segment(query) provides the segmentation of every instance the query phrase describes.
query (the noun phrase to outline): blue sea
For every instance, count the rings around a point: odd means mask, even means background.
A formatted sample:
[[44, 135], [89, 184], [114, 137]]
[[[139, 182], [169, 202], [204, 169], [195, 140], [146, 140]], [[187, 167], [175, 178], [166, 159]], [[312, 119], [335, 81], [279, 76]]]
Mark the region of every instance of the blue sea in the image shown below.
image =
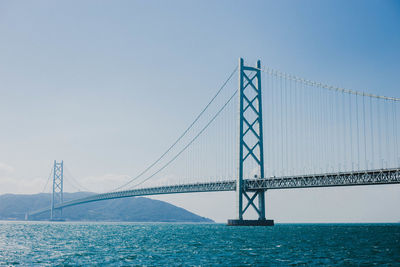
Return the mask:
[[273, 227], [234, 227], [221, 224], [115, 223], [28, 222], [0, 222], [0, 265], [43, 266], [74, 266], [78, 265], [105, 266], [172, 266], [176, 265], [193, 266], [282, 266], [293, 265], [366, 266], [375, 265], [400, 266], [400, 224], [278, 224]]

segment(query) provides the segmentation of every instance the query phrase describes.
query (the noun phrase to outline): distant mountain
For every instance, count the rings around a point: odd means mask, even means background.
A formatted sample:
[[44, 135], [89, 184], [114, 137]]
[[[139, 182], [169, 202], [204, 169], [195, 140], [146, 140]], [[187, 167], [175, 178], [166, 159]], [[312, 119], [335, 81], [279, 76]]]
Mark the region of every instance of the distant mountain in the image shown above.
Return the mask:
[[[63, 209], [63, 218], [69, 221], [120, 221], [143, 222], [214, 222], [210, 219], [199, 216], [184, 209], [162, 201], [141, 197], [132, 197], [130, 198], [124, 198], [88, 203], [76, 206], [68, 207]], [[33, 211], [41, 208], [50, 206], [51, 194], [43, 194], [25, 195], [5, 194], [0, 196], [0, 220], [24, 220], [25, 214], [28, 210]], [[80, 192], [78, 193], [64, 193], [64, 201], [85, 197], [94, 193]], [[29, 219], [34, 220], [49, 220], [49, 212]]]

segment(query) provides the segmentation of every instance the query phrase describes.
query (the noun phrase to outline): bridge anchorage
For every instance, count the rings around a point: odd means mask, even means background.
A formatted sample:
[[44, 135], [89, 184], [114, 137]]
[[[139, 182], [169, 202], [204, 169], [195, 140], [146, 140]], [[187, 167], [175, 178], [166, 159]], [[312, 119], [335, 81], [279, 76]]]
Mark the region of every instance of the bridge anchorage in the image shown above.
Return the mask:
[[[243, 174], [246, 167], [250, 166], [249, 161], [253, 161], [256, 167], [253, 169], [254, 177], [258, 179], [264, 178], [264, 161], [262, 111], [261, 61], [257, 60], [256, 67], [244, 66], [244, 60], [240, 57], [239, 62], [239, 140], [238, 175], [236, 183], [237, 219], [228, 220], [228, 225], [234, 226], [238, 225], [261, 226], [270, 226], [274, 225], [274, 220], [266, 220], [265, 207], [265, 193], [266, 189], [249, 190], [244, 184], [244, 179]], [[243, 216], [250, 207], [254, 209], [258, 216], [258, 220], [244, 220]], [[243, 198], [247, 199], [247, 203], [244, 207]], [[251, 166], [254, 168], [254, 164]]]

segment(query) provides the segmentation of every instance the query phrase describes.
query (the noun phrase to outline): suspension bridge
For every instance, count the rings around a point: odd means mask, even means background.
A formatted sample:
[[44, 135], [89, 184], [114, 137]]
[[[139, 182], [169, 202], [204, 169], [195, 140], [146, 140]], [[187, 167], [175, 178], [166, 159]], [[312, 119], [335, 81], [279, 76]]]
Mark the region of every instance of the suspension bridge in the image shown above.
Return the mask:
[[[399, 142], [400, 128], [397, 117], [400, 110], [400, 99], [337, 87], [305, 79], [269, 68], [261, 66], [260, 60], [254, 66], [246, 65], [241, 58], [239, 64], [193, 121], [173, 143], [141, 172], [113, 190], [70, 201], [63, 201], [64, 183], [64, 163], [55, 161], [49, 178], [53, 177], [51, 205], [28, 213], [26, 217], [34, 219], [37, 214], [50, 213], [50, 219], [61, 218], [63, 208], [95, 201], [138, 196], [202, 192], [235, 191], [237, 218], [227, 221], [231, 225], [273, 225], [273, 220], [266, 220], [265, 194], [267, 190], [321, 187], [393, 184], [400, 183], [400, 152]], [[237, 72], [239, 79], [239, 86], [231, 81]], [[248, 219], [250, 209], [258, 218], [254, 220]], [[74, 179], [76, 187], [80, 186], [78, 180]]]

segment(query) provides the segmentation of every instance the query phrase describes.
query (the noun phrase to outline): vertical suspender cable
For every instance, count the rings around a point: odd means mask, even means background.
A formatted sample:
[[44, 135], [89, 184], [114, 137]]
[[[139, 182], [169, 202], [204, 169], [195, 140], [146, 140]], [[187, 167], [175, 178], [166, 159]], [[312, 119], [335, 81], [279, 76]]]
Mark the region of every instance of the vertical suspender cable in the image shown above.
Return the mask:
[[335, 117], [336, 133], [336, 137], [337, 155], [337, 169], [339, 173], [341, 170], [341, 154], [342, 156], [341, 147], [341, 142], [342, 140], [340, 138], [340, 118], [339, 113], [340, 111], [339, 104], [340, 106], [339, 101], [338, 93], [336, 91], [334, 96], [335, 100]]
[[308, 105], [307, 103], [308, 111], [308, 127], [307, 125], [308, 132], [309, 148], [311, 156], [310, 159], [310, 166], [309, 164], [310, 172], [308, 173], [312, 174], [314, 173], [313, 169], [314, 159], [314, 151], [312, 133], [313, 135], [312, 128], [312, 94], [312, 88], [311, 85], [308, 89], [307, 87], [307, 95]]
[[279, 88], [281, 92], [281, 113], [279, 117], [281, 118], [281, 137], [280, 135], [281, 143], [281, 174], [283, 177], [283, 95], [282, 80], [282, 76], [280, 76], [279, 79]]
[[294, 126], [295, 118], [294, 120], [295, 114], [294, 110], [295, 104], [294, 91], [294, 87], [295, 81], [291, 82], [290, 91], [290, 106], [291, 110], [290, 115], [290, 131], [289, 131], [291, 139], [291, 147], [290, 151], [291, 161], [291, 175], [295, 175], [295, 148], [296, 150], [295, 143], [295, 137], [294, 139], [295, 130]]
[[353, 117], [352, 110], [352, 95], [349, 95], [349, 112], [350, 120], [349, 118], [350, 134], [350, 140], [351, 158], [351, 168], [353, 172], [354, 170], [354, 162], [353, 139], [353, 135], [352, 118]]
[[385, 162], [386, 164], [386, 168], [388, 168], [388, 162], [390, 159], [391, 158], [390, 155], [391, 154], [390, 151], [391, 150], [389, 146], [389, 113], [388, 109], [389, 109], [388, 105], [385, 105], [389, 102], [385, 101], [384, 103], [386, 116], [386, 135], [386, 158]]
[[373, 169], [374, 169], [375, 165], [374, 156], [374, 141], [373, 124], [373, 112], [372, 107], [373, 107], [372, 103], [373, 99], [374, 98], [370, 97], [370, 125], [371, 143], [371, 161], [370, 168]]
[[294, 119], [294, 124], [293, 128], [294, 128], [293, 134], [295, 151], [294, 150], [295, 155], [293, 156], [295, 156], [294, 160], [295, 172], [293, 175], [297, 175], [299, 174], [299, 170], [298, 159], [300, 155], [299, 154], [299, 145], [297, 140], [298, 139], [294, 137], [296, 136], [297, 138], [299, 126], [299, 121], [297, 117], [298, 115], [299, 110], [298, 109], [298, 94], [297, 89], [298, 91], [298, 85], [296, 81], [295, 80], [294, 87], [294, 110], [295, 112], [293, 113]]
[[271, 142], [275, 138], [274, 134], [276, 130], [274, 126], [274, 120], [275, 114], [274, 110], [276, 105], [273, 105], [274, 102], [276, 102], [274, 96], [275, 96], [274, 91], [274, 76], [270, 76], [270, 88], [271, 94], [270, 96], [271, 100], [270, 104], [271, 112], [271, 119], [269, 123], [270, 127], [267, 131], [270, 135], [270, 140], [268, 140], [268, 142], [271, 146], [265, 151], [268, 151], [269, 157], [270, 159], [269, 166], [271, 169], [271, 176], [275, 176], [274, 170], [276, 169], [275, 164], [275, 158], [271, 153], [272, 150], [275, 151], [275, 142]]
[[314, 132], [314, 136], [315, 158], [314, 169], [315, 173], [319, 173], [320, 157], [320, 147], [319, 140], [320, 136], [319, 125], [319, 103], [318, 99], [320, 88], [316, 87], [313, 94], [314, 94], [313, 104], [314, 108], [314, 126], [313, 128]]
[[331, 140], [331, 146], [332, 160], [331, 171], [334, 172], [334, 169], [336, 157], [334, 139], [335, 135], [334, 130], [335, 130], [334, 119], [334, 107], [333, 100], [330, 101], [331, 112], [330, 110], [331, 114], [330, 113], [332, 129], [331, 132], [331, 137], [330, 142]]
[[322, 146], [323, 140], [323, 136], [322, 131], [323, 133], [322, 118], [323, 114], [322, 109], [322, 89], [320, 88], [318, 88], [319, 93], [317, 99], [317, 106], [318, 118], [317, 116], [318, 123], [318, 127], [317, 131], [318, 135], [318, 145], [317, 143], [319, 154], [319, 161], [318, 166], [319, 170], [318, 171], [319, 173], [323, 173], [322, 164], [323, 166], [323, 144]]
[[278, 123], [279, 108], [278, 103], [279, 91], [279, 82], [278, 78], [274, 76], [273, 78], [274, 88], [274, 101], [275, 105], [273, 105], [274, 109], [273, 108], [274, 112], [273, 129], [273, 136], [275, 141], [274, 144], [274, 150], [276, 154], [274, 158], [274, 176], [278, 176], [279, 175], [278, 171], [280, 167], [279, 162], [280, 158], [278, 152], [280, 148], [279, 147], [280, 143], [279, 145], [278, 139], [280, 141], [278, 133], [279, 126]]
[[310, 132], [311, 141], [312, 157], [311, 165], [312, 169], [312, 173], [315, 174], [315, 169], [316, 155], [315, 138], [315, 134], [314, 111], [315, 107], [314, 100], [315, 95], [314, 97], [313, 87], [310, 87], [310, 96], [309, 98], [310, 102], [309, 106], [310, 108], [310, 128], [309, 126]]
[[305, 116], [306, 122], [304, 126], [305, 126], [305, 138], [307, 146], [306, 151], [308, 152], [306, 164], [306, 173], [311, 173], [312, 152], [312, 149], [310, 145], [310, 137], [309, 139], [310, 134], [309, 127], [310, 127], [309, 110], [309, 102], [308, 89], [307, 85], [303, 85], [305, 86], [305, 89], [303, 89], [303, 93], [305, 97], [305, 102], [303, 103], [306, 103], [305, 110]]
[[345, 99], [345, 95], [342, 91], [341, 93], [342, 97], [342, 106], [343, 110], [342, 115], [343, 122], [342, 120], [343, 130], [343, 161], [342, 159], [343, 165], [343, 171], [347, 171], [347, 149], [347, 131], [346, 126], [347, 126], [346, 122], [346, 118], [345, 113], [346, 115], [345, 108], [346, 110]]
[[398, 125], [397, 116], [397, 109], [396, 102], [394, 101], [392, 101], [392, 109], [393, 117], [392, 115], [393, 121], [393, 133], [395, 141], [395, 156], [397, 159], [397, 166], [395, 167], [399, 168], [400, 166], [400, 156], [398, 152], [399, 147], [398, 146], [398, 142], [397, 129]]
[[303, 111], [302, 114], [303, 120], [302, 127], [303, 137], [302, 137], [304, 141], [302, 145], [303, 153], [302, 151], [303, 157], [303, 164], [302, 162], [303, 168], [303, 172], [304, 174], [308, 173], [307, 166], [309, 165], [309, 161], [308, 157], [310, 156], [309, 150], [309, 146], [307, 136], [307, 129], [308, 125], [307, 116], [307, 106], [306, 102], [307, 98], [305, 89], [306, 85], [305, 84], [301, 84], [301, 92], [303, 99], [302, 103], [303, 103], [302, 107]]
[[378, 99], [377, 103], [378, 115], [378, 128], [377, 126], [378, 134], [378, 144], [379, 156], [380, 168], [383, 168], [382, 150], [382, 144], [381, 123], [380, 105], [380, 101]]
[[309, 167], [309, 173], [313, 173], [313, 158], [314, 149], [312, 146], [312, 140], [311, 135], [312, 137], [311, 124], [312, 126], [311, 117], [312, 119], [311, 113], [312, 113], [311, 109], [312, 105], [311, 100], [312, 93], [310, 93], [311, 87], [310, 87], [306, 89], [307, 101], [307, 114], [308, 118], [307, 123], [308, 121], [307, 130], [308, 128], [307, 135], [308, 135], [307, 138], [309, 147], [308, 148], [310, 152]]
[[312, 167], [311, 169], [312, 163], [312, 158], [313, 148], [311, 147], [310, 131], [311, 133], [310, 128], [311, 123], [310, 120], [310, 102], [309, 89], [306, 84], [306, 90], [304, 90], [304, 93], [306, 97], [306, 126], [305, 124], [306, 130], [307, 150], [309, 152], [307, 165], [308, 169], [307, 172], [310, 173], [312, 172]]
[[359, 123], [359, 114], [358, 99], [358, 95], [354, 96], [356, 97], [356, 113], [357, 135], [357, 169], [360, 170], [360, 142]]
[[300, 140], [304, 140], [299, 144], [300, 164], [300, 170], [302, 174], [306, 174], [306, 168], [308, 161], [307, 163], [308, 149], [307, 151], [308, 146], [306, 136], [306, 106], [305, 101], [306, 99], [304, 87], [305, 86], [303, 83], [299, 83], [299, 93], [300, 97], [299, 110], [298, 115], [299, 113], [299, 120], [301, 121], [299, 127], [301, 138]]
[[367, 156], [366, 133], [366, 126], [365, 115], [366, 117], [365, 110], [365, 97], [363, 94], [362, 98], [363, 110], [363, 124], [364, 142], [364, 168], [367, 169], [368, 169]]
[[285, 79], [285, 155], [286, 153], [285, 158], [286, 159], [285, 166], [285, 175], [288, 175], [288, 166], [289, 168], [288, 161], [288, 103], [288, 92], [287, 83], [287, 79]]
[[293, 114], [294, 116], [293, 109], [293, 104], [294, 106], [293, 99], [293, 84], [292, 80], [289, 80], [288, 102], [289, 109], [288, 116], [289, 119], [288, 124], [289, 129], [288, 127], [289, 145], [289, 152], [288, 156], [290, 164], [290, 169], [289, 167], [288, 175], [294, 175], [294, 159], [293, 154], [294, 156], [294, 152], [293, 125]]
[[317, 152], [315, 168], [316, 173], [321, 173], [320, 167], [321, 165], [321, 144], [320, 140], [321, 138], [320, 119], [321, 114], [319, 97], [321, 89], [316, 87], [314, 104], [315, 106], [315, 115], [314, 113], [315, 119], [315, 130], [314, 128], [316, 135], [316, 152]]
[[328, 96], [328, 92], [324, 90], [324, 132], [327, 133], [323, 136], [325, 136], [324, 141], [324, 154], [325, 168], [325, 172], [328, 172], [329, 166], [329, 159], [328, 155], [330, 154], [328, 151], [328, 135], [330, 131], [329, 129], [329, 125], [328, 120], [329, 122]]
[[[264, 147], [264, 162], [265, 168], [264, 172], [265, 177], [269, 177], [269, 156], [268, 149], [265, 149], [265, 147], [268, 147], [269, 143], [269, 133], [266, 129], [267, 126], [270, 119], [269, 104], [266, 100], [264, 96], [268, 94], [268, 83], [269, 81], [267, 77], [266, 79], [266, 73], [262, 72], [260, 74], [264, 83], [265, 84], [261, 87], [265, 89], [264, 90], [262, 96], [265, 99], [262, 99], [264, 105], [263, 108], [263, 113], [262, 115], [264, 119], [263, 127], [264, 139], [264, 143], [263, 141]], [[266, 121], [267, 123], [264, 122]]]
[[[276, 141], [275, 142], [271, 142], [271, 149], [270, 153], [273, 151], [277, 152], [277, 141], [276, 143], [277, 137], [276, 138], [277, 132], [277, 127], [276, 122], [277, 113], [276, 111], [277, 107], [277, 103], [276, 82], [276, 77], [272, 75], [271, 80], [272, 88], [272, 99], [273, 99], [272, 103], [276, 103], [275, 104], [271, 106], [272, 110], [272, 117], [270, 129], [271, 134], [271, 139]], [[272, 164], [272, 175], [276, 177], [277, 163], [277, 159], [275, 155], [275, 158], [271, 153]]]
[[320, 87], [320, 97], [319, 101], [320, 105], [319, 104], [320, 110], [319, 109], [320, 117], [320, 137], [321, 155], [320, 168], [320, 172], [323, 173], [323, 167], [324, 169], [323, 163], [327, 161], [325, 151], [325, 140], [324, 136], [326, 136], [323, 134], [326, 129], [324, 126], [324, 117], [325, 113], [324, 110], [325, 104], [324, 106], [323, 102], [325, 98], [324, 96], [324, 92]]

